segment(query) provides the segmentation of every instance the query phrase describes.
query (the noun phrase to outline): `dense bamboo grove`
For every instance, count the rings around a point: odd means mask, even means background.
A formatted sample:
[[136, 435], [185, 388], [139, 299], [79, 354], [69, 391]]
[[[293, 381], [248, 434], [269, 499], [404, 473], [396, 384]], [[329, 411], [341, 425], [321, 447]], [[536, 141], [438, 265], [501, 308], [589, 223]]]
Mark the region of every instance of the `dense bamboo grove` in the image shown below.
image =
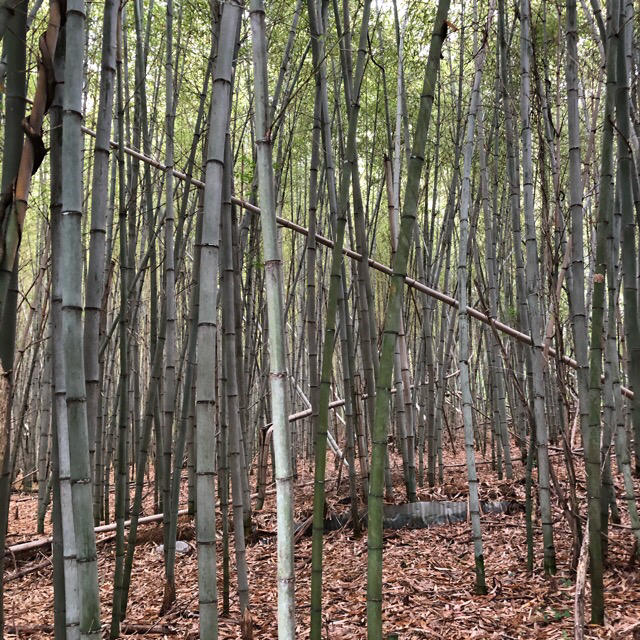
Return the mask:
[[[0, 0], [2, 103], [2, 198], [0, 202], [0, 318], [1, 408], [0, 542], [8, 546], [10, 498], [18, 491], [37, 494], [37, 534], [52, 521], [53, 638], [120, 638], [137, 585], [132, 570], [145, 499], [151, 500], [162, 530], [163, 614], [176, 607], [178, 516], [184, 509], [196, 522], [198, 637], [214, 640], [235, 588], [243, 638], [250, 638], [253, 591], [247, 559], [270, 481], [275, 484], [277, 523], [277, 637], [290, 640], [300, 634], [300, 607], [311, 611], [301, 637], [325, 638], [323, 566], [328, 484], [332, 461], [345, 481], [351, 534], [366, 536], [366, 637], [383, 639], [383, 586], [385, 502], [415, 502], [442, 483], [449, 456], [463, 450], [470, 539], [476, 573], [464, 577], [479, 597], [487, 593], [492, 569], [485, 552], [477, 465], [488, 463], [499, 482], [525, 485], [527, 569], [551, 576], [558, 571], [558, 526], [571, 532], [569, 570], [576, 570], [574, 636], [584, 638], [584, 579], [589, 575], [590, 622], [605, 625], [608, 595], [604, 586], [611, 527], [624, 527], [633, 561], [640, 561], [640, 522], [636, 479], [640, 473], [640, 351], [638, 234], [640, 215], [640, 22], [633, 0], [494, 0], [243, 2], [156, 0]], [[101, 604], [95, 527], [115, 523], [109, 612]], [[310, 600], [300, 603], [293, 549], [303, 528], [312, 532]], [[302, 528], [294, 521], [300, 467], [313, 468], [313, 512]]]

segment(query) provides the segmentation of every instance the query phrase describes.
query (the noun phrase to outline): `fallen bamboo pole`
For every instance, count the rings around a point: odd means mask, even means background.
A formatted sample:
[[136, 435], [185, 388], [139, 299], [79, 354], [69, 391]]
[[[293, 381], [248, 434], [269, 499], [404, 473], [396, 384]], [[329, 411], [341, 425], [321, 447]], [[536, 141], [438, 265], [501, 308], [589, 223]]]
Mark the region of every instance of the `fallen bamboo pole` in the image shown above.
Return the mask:
[[[172, 626], [152, 623], [123, 623], [120, 629], [120, 633], [124, 635], [135, 635], [139, 634], [148, 635], [177, 635], [177, 631]], [[5, 630], [6, 632], [17, 636], [25, 634], [28, 637], [37, 633], [44, 633], [51, 634], [55, 631], [53, 625], [44, 624], [32, 625], [26, 625], [8, 624]]]
[[[50, 537], [17, 544], [7, 547], [5, 551], [5, 555], [14, 555], [50, 546], [53, 541], [53, 537]], [[163, 513], [142, 517], [138, 519], [138, 524], [146, 524], [163, 520]], [[116, 523], [105, 525], [101, 525], [93, 529], [95, 533], [111, 532], [116, 530]], [[189, 513], [187, 509], [178, 510], [178, 516]], [[127, 520], [124, 524], [125, 528], [130, 526], [132, 520]]]

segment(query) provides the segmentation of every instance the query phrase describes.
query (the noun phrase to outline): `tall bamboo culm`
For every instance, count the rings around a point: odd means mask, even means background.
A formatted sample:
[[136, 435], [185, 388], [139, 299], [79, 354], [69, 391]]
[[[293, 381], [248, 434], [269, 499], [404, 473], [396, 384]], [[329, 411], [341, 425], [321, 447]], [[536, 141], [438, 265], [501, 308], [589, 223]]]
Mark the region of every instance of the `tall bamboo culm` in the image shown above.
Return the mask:
[[368, 523], [367, 610], [367, 628], [368, 640], [382, 640], [382, 611], [383, 491], [391, 381], [396, 337], [399, 329], [397, 325], [398, 315], [397, 310], [402, 307], [403, 292], [410, 245], [413, 239], [426, 141], [443, 45], [447, 31], [446, 21], [449, 8], [449, 0], [439, 0], [429, 50], [411, 154], [407, 171], [407, 178], [397, 250], [393, 262], [393, 274], [385, 318], [379, 375], [376, 385], [375, 413], [372, 431], [372, 451], [370, 475]]
[[287, 376], [285, 358], [284, 329], [284, 312], [282, 296], [282, 265], [279, 251], [276, 218], [272, 150], [267, 67], [267, 47], [264, 3], [260, 0], [252, 0], [250, 6], [253, 58], [255, 102], [255, 122], [259, 195], [260, 200], [267, 304], [271, 401], [276, 484], [278, 568], [278, 640], [293, 640], [295, 636], [295, 569], [294, 565], [293, 478], [286, 394]]
[[613, 197], [613, 123], [616, 92], [616, 65], [618, 50], [618, 37], [619, 0], [612, 0], [607, 6], [607, 42], [605, 99], [601, 145], [601, 158], [598, 214], [596, 230], [596, 250], [593, 281], [589, 367], [589, 411], [588, 428], [585, 434], [585, 462], [587, 477], [588, 517], [591, 595], [591, 623], [604, 625], [604, 594], [601, 526], [601, 457], [600, 453], [602, 388], [601, 379], [603, 354], [602, 341], [604, 318], [605, 277], [607, 269], [607, 238], [611, 221]]
[[82, 102], [85, 20], [85, 0], [67, 0], [63, 114], [61, 215], [62, 247], [61, 266], [62, 288], [62, 336], [63, 340], [71, 481], [78, 567], [78, 584], [80, 596], [80, 638], [99, 638], [101, 632], [98, 576], [95, 537], [93, 525], [93, 509], [86, 406], [84, 355], [81, 347], [83, 338], [82, 259], [83, 246], [81, 232], [83, 208], [82, 177]]
[[242, 7], [236, 3], [224, 3], [221, 14], [217, 57], [213, 78], [212, 97], [209, 119], [209, 133], [205, 175], [203, 222], [200, 261], [201, 278], [198, 283], [199, 290], [198, 303], [199, 310], [196, 349], [198, 368], [196, 380], [196, 496], [197, 512], [196, 529], [198, 556], [198, 575], [200, 622], [200, 639], [205, 640], [216, 640], [218, 635], [217, 587], [216, 582], [216, 557], [215, 494], [214, 478], [216, 461], [216, 405], [215, 386], [218, 276], [225, 138], [229, 123], [231, 91], [237, 33]]
[[[484, 595], [487, 591], [480, 519], [480, 507], [475, 459], [474, 432], [472, 411], [473, 403], [469, 369], [469, 361], [471, 356], [469, 323], [467, 314], [469, 271], [468, 263], [469, 247], [469, 212], [471, 205], [471, 177], [476, 121], [480, 104], [480, 89], [486, 52], [486, 39], [477, 47], [477, 34], [473, 34], [476, 45], [474, 53], [475, 63], [475, 71], [463, 150], [462, 190], [460, 201], [460, 232], [458, 274], [458, 290], [459, 308], [458, 312], [460, 385], [462, 396], [462, 413], [464, 426], [466, 462], [469, 488], [469, 508], [474, 546], [475, 570], [475, 592]], [[490, 3], [486, 34], [491, 21], [494, 3]], [[474, 2], [474, 17], [477, 18], [477, 4]]]

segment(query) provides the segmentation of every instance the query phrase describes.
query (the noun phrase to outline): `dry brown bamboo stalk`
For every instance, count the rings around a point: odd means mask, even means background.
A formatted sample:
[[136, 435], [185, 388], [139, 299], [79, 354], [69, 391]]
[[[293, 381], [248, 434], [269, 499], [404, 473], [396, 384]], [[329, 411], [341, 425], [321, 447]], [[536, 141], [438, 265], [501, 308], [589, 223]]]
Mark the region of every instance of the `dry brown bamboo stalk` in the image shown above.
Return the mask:
[[31, 113], [23, 121], [23, 128], [26, 135], [23, 146], [17, 176], [12, 184], [10, 193], [5, 193], [2, 197], [0, 259], [4, 270], [9, 274], [12, 270], [21, 236], [26, 214], [32, 175], [36, 172], [46, 153], [42, 137], [42, 128], [44, 117], [52, 102], [56, 82], [53, 61], [60, 30], [64, 23], [66, 14], [66, 2], [58, 0], [51, 0], [50, 5], [49, 22], [46, 30], [42, 35], [39, 42], [40, 56], [38, 64], [38, 75]]

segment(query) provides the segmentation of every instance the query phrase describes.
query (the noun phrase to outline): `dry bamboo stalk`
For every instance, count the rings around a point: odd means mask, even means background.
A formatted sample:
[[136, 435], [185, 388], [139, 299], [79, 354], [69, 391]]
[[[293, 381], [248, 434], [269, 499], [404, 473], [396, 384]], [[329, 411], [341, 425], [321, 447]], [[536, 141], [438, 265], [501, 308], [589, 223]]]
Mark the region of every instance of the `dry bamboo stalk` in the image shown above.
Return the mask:
[[[5, 555], [12, 555], [37, 549], [49, 546], [54, 541], [52, 537], [16, 544], [6, 548]], [[139, 518], [138, 524], [144, 524], [161, 521], [164, 513], [160, 513], [149, 516]], [[101, 533], [115, 531], [116, 527], [116, 522], [108, 525], [102, 525], [94, 528], [95, 533]], [[189, 513], [187, 509], [178, 510], [178, 516]], [[130, 526], [131, 520], [127, 520], [124, 524], [125, 528]], [[97, 540], [98, 544], [101, 541]]]
[[576, 581], [574, 603], [574, 636], [575, 640], [583, 640], [584, 636], [584, 601], [586, 576], [589, 556], [588, 551], [588, 523], [584, 533], [579, 558], [576, 577]]
[[51, 1], [48, 28], [42, 35], [39, 42], [40, 55], [36, 88], [31, 113], [23, 121], [22, 125], [26, 135], [23, 146], [17, 175], [9, 193], [3, 195], [2, 210], [3, 227], [0, 242], [0, 259], [4, 276], [0, 290], [0, 306], [3, 306], [8, 277], [12, 270], [20, 241], [26, 213], [32, 176], [38, 168], [46, 153], [42, 137], [42, 128], [44, 117], [52, 103], [56, 81], [54, 76], [53, 57], [57, 44], [59, 32], [66, 18], [59, 1]]

